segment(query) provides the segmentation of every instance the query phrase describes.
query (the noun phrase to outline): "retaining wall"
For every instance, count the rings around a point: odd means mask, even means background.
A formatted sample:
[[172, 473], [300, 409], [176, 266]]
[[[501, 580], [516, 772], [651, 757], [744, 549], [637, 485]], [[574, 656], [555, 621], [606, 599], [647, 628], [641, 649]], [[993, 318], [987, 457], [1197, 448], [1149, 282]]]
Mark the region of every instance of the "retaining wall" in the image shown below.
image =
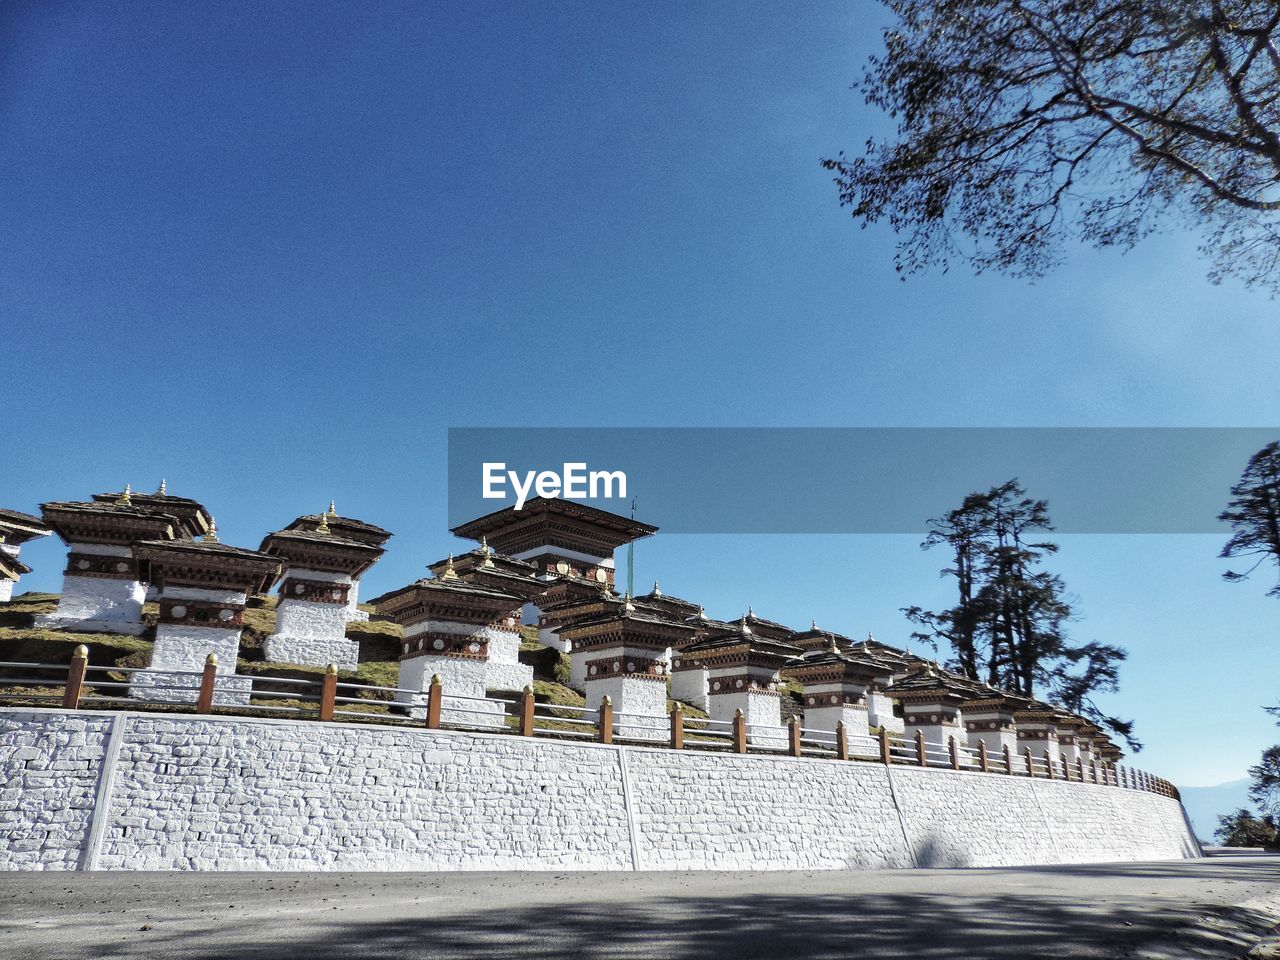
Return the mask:
[[1112, 787], [946, 770], [779, 756], [729, 755], [495, 735], [234, 717], [0, 709], [0, 869], [173, 869], [524, 870], [833, 869], [1173, 859], [1201, 855], [1179, 803], [1158, 795]]

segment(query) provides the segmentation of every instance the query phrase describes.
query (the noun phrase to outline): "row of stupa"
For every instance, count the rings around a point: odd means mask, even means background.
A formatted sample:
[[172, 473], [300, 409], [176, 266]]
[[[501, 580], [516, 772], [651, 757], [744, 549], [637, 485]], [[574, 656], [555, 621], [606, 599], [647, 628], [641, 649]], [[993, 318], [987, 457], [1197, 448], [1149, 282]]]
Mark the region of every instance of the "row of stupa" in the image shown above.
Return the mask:
[[[805, 727], [833, 732], [839, 724], [864, 751], [870, 747], [857, 737], [878, 728], [939, 744], [983, 745], [989, 752], [1024, 752], [1071, 763], [1118, 759], [1120, 751], [1095, 725], [1060, 708], [964, 678], [917, 656], [870, 638], [858, 642], [813, 624], [802, 632], [748, 612], [733, 622], [711, 619], [696, 603], [663, 594], [656, 583], [650, 593], [632, 598], [615, 590], [615, 550], [657, 532], [657, 527], [576, 502], [539, 498], [465, 522], [450, 532], [479, 544], [474, 550], [429, 564], [430, 576], [370, 600], [375, 611], [403, 628], [397, 696], [412, 715], [422, 714], [432, 676], [443, 678], [446, 712], [473, 724], [503, 709], [486, 694], [520, 690], [532, 682], [532, 668], [519, 662], [520, 624], [537, 624], [539, 641], [570, 656], [571, 683], [592, 705], [609, 696], [619, 736], [656, 741], [667, 737], [668, 697], [694, 706], [725, 722], [742, 710], [754, 745], [780, 748], [786, 743], [781, 706], [785, 677], [800, 683]], [[360, 647], [345, 636], [348, 621], [365, 616], [356, 606], [360, 578], [381, 556], [391, 532], [330, 510], [298, 517], [252, 550], [221, 544], [209, 512], [196, 501], [167, 494], [163, 484], [155, 494], [105, 493], [86, 501], [42, 504], [42, 518], [0, 510], [0, 576], [16, 581], [18, 543], [54, 531], [67, 543], [68, 559], [59, 606], [37, 625], [81, 632], [142, 633], [142, 603], [149, 598], [160, 602], [150, 669], [133, 675], [131, 693], [152, 699], [192, 699], [177, 671], [199, 671], [210, 652], [218, 655], [218, 703], [246, 703], [253, 680], [235, 673], [246, 598], [279, 586], [275, 631], [263, 643], [263, 657], [270, 662], [356, 669]]]

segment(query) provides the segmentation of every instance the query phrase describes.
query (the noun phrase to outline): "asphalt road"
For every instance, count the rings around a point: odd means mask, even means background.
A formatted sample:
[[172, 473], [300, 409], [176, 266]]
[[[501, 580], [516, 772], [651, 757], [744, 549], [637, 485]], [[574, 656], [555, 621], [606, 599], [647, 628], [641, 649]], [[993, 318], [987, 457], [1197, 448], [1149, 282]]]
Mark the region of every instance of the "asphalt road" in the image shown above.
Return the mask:
[[[1178, 862], [980, 870], [913, 870], [868, 872], [360, 874], [0, 873], [0, 958], [215, 958], [219, 960], [377, 958], [727, 958], [941, 958], [1029, 960], [1052, 957], [1241, 956], [1280, 916], [1280, 857], [1245, 855]], [[1274, 916], [1236, 905], [1271, 897]]]

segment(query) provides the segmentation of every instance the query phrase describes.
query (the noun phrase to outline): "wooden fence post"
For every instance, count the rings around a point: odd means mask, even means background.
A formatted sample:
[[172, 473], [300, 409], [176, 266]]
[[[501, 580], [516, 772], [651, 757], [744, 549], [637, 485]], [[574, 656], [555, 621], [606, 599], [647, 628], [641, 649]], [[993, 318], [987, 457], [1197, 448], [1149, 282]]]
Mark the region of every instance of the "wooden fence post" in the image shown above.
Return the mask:
[[802, 757], [801, 728], [799, 719], [793, 716], [789, 723], [789, 744], [790, 752], [793, 757]]
[[949, 736], [949, 751], [951, 767], [954, 770], [959, 770], [960, 766], [958, 746], [955, 736]]
[[843, 721], [838, 721], [836, 727], [835, 736], [836, 742], [835, 746], [837, 759], [842, 760], [848, 760], [849, 756], [848, 741], [846, 729]]
[[82, 693], [88, 661], [88, 648], [84, 644], [76, 646], [68, 668], [68, 676], [64, 690], [63, 707], [67, 709], [78, 709], [79, 703]]
[[441, 723], [442, 701], [443, 690], [441, 677], [438, 673], [433, 675], [428, 690], [428, 698], [426, 722], [428, 729], [438, 729]]
[[677, 700], [670, 714], [670, 748], [679, 750], [684, 748], [684, 716], [682, 706]]
[[888, 732], [885, 727], [881, 727], [880, 731], [878, 735], [880, 755], [880, 759], [883, 764], [888, 765], [892, 764], [892, 755]]
[[978, 746], [979, 764], [981, 771], [985, 773], [989, 772], [989, 765], [987, 749], [984, 741], [979, 739]]
[[1002, 745], [1002, 751], [1006, 775], [1013, 775], [1012, 755], [1007, 743]]
[[1029, 747], [1024, 748], [1027, 771], [1027, 775], [1033, 779], [1035, 775], [1034, 770], [1034, 763], [1031, 748]]
[[[1082, 757], [1077, 757], [1077, 768], [1078, 778], [1081, 782], [1085, 782], [1084, 766]], [[1096, 776], [1095, 781], [1096, 783]]]
[[1055, 779], [1053, 767], [1053, 763], [1047, 750], [1045, 750], [1043, 756], [1048, 777], [1051, 780]]
[[741, 753], [747, 753], [747, 726], [744, 713], [742, 709], [738, 708], [734, 716], [732, 732], [734, 752]]
[[519, 706], [520, 712], [519, 732], [521, 736], [526, 736], [530, 737], [534, 735], [534, 708], [535, 702], [532, 686], [526, 686], [522, 693]]
[[915, 740], [918, 766], [923, 767], [927, 766], [927, 758], [923, 732], [917, 729]]
[[201, 715], [211, 713], [213, 702], [218, 661], [217, 654], [211, 652], [207, 656], [202, 675], [197, 701], [196, 712]]
[[613, 739], [613, 716], [614, 712], [610, 696], [606, 695], [602, 699], [598, 713], [599, 739], [601, 743], [610, 744]]
[[326, 666], [322, 681], [319, 708], [319, 720], [324, 721], [333, 721], [336, 702], [337, 669], [335, 664], [331, 663]]

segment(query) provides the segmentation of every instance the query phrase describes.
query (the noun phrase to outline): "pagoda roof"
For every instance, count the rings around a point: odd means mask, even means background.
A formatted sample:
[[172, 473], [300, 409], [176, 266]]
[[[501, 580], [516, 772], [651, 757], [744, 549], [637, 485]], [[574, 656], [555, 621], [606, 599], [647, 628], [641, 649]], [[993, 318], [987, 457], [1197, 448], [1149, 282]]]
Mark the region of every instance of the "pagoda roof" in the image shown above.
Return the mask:
[[818, 676], [828, 674], [841, 679], [859, 680], [877, 677], [891, 677], [894, 668], [881, 660], [827, 647], [822, 649], [808, 649], [800, 659], [783, 667], [783, 672], [801, 679], [814, 679]]
[[[169, 495], [165, 493], [138, 493], [131, 490], [129, 494], [130, 503], [139, 508], [169, 515], [175, 517], [179, 522], [182, 532], [189, 537], [201, 536], [209, 530], [212, 518], [205, 506], [194, 499]], [[117, 504], [124, 495], [124, 491], [92, 494], [92, 500], [98, 503]]]
[[357, 578], [370, 568], [385, 553], [382, 548], [371, 543], [313, 530], [299, 529], [288, 529], [268, 534], [261, 542], [259, 551], [279, 557], [296, 566], [322, 570], [335, 570]]
[[397, 589], [393, 590], [367, 601], [370, 605], [379, 606], [407, 593], [450, 594], [505, 601], [511, 601], [513, 610], [526, 602], [519, 596], [465, 580], [455, 574], [452, 576], [424, 578]]
[[966, 700], [980, 699], [977, 695], [980, 686], [968, 678], [948, 672], [928, 663], [924, 668], [913, 672], [892, 684], [885, 691], [888, 695], [897, 697], [903, 695], [925, 697], [934, 693]]
[[301, 515], [285, 526], [286, 531], [302, 529], [314, 529], [324, 518], [331, 531], [347, 539], [355, 540], [379, 547], [383, 546], [393, 535], [390, 531], [365, 521], [330, 513]]
[[810, 629], [800, 632], [793, 632], [788, 642], [793, 643], [807, 650], [823, 650], [828, 649], [833, 641], [840, 650], [851, 651], [856, 647], [855, 641], [841, 634], [818, 627], [814, 621]]
[[52, 534], [52, 528], [40, 518], [29, 514], [14, 510], [0, 509], [0, 532], [4, 537], [4, 542], [13, 545], [18, 545], [37, 538]]
[[0, 549], [0, 579], [16, 581], [23, 575], [31, 572], [31, 568], [22, 562], [16, 557]]
[[592, 538], [598, 546], [607, 546], [611, 550], [640, 538], [657, 533], [657, 527], [577, 501], [539, 497], [526, 501], [520, 510], [509, 506], [450, 528], [453, 534], [463, 538], [479, 540], [484, 536], [499, 549], [510, 550], [512, 544], [520, 543], [516, 553], [541, 546], [555, 547], [551, 526], [552, 521], [570, 521], [578, 527], [590, 530]]
[[87, 536], [127, 545], [141, 538], [173, 539], [182, 528], [179, 519], [172, 515], [145, 509], [129, 504], [94, 502], [48, 502], [40, 505], [45, 522], [66, 542], [75, 542], [78, 536]]
[[210, 540], [193, 541], [181, 540], [143, 540], [132, 544], [134, 556], [147, 565], [150, 581], [158, 567], [160, 581], [170, 578], [171, 572], [181, 569], [217, 571], [222, 574], [217, 585], [234, 587], [243, 585], [249, 593], [267, 592], [278, 576], [281, 568], [280, 558], [263, 553]]
[[570, 624], [560, 628], [560, 634], [568, 639], [573, 639], [574, 634], [583, 631], [589, 631], [594, 627], [611, 624], [625, 625], [634, 624], [649, 628], [655, 632], [668, 635], [681, 632], [692, 633], [695, 628], [658, 615], [652, 612], [638, 609], [633, 604], [629, 611], [624, 604], [621, 611], [574, 621]]
[[736, 624], [730, 624], [727, 631], [719, 631], [684, 648], [681, 653], [695, 655], [745, 645], [749, 646], [751, 651], [775, 655], [789, 660], [803, 653], [801, 648], [784, 642], [757, 635], [749, 631], [743, 632], [740, 621]]

